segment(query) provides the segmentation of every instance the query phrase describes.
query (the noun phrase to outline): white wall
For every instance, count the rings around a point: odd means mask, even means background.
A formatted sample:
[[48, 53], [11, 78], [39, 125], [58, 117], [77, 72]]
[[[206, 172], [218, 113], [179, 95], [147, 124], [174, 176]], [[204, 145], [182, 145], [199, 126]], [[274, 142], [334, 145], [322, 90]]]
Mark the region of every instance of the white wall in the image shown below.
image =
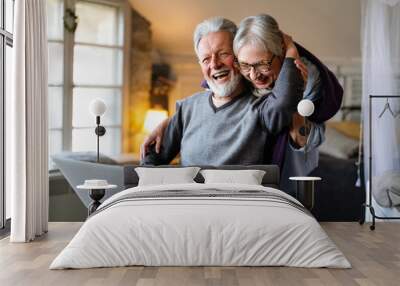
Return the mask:
[[132, 6], [148, 19], [151, 23], [154, 45], [163, 56], [164, 60], [172, 65], [177, 76], [178, 81], [170, 99], [170, 106], [174, 106], [175, 99], [187, 96], [198, 90], [202, 78], [200, 73], [200, 69], [193, 51], [192, 34], [196, 24], [211, 16], [223, 16], [239, 23], [241, 19], [247, 16], [262, 13], [267, 13], [275, 17], [283, 31], [293, 36], [296, 41], [303, 45], [330, 66], [335, 71], [348, 71], [360, 73], [360, 42], [361, 0], [259, 0], [172, 0], [168, 1], [158, 0], [147, 1], [135, 0], [130, 0]]
[[132, 6], [151, 22], [155, 47], [167, 53], [172, 54], [193, 54], [192, 41], [192, 34], [196, 25], [204, 19], [214, 16], [223, 16], [238, 23], [245, 17], [262, 13], [266, 13], [274, 16], [280, 25], [282, 30], [292, 35], [296, 40], [310, 48], [318, 57], [355, 58], [360, 57], [360, 23], [361, 7], [360, 0], [249, 0], [245, 1], [241, 0], [153, 0], [149, 1], [131, 0]]

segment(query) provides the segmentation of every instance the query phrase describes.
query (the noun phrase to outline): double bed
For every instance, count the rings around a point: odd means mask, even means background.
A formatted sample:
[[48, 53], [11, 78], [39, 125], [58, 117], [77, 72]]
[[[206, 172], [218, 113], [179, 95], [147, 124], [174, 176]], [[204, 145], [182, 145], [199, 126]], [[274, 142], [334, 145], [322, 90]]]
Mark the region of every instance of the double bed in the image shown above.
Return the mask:
[[221, 169], [252, 170], [264, 170], [260, 185], [231, 183], [202, 183], [202, 175], [198, 174], [191, 183], [140, 185], [139, 177], [132, 165], [124, 168], [126, 189], [107, 199], [92, 216], [90, 216], [70, 243], [51, 264], [50, 269], [106, 267], [137, 265], [156, 266], [278, 266], [350, 268], [350, 264], [341, 252], [330, 239], [312, 215], [297, 200], [277, 189], [279, 181], [279, 169], [275, 166], [225, 166]]

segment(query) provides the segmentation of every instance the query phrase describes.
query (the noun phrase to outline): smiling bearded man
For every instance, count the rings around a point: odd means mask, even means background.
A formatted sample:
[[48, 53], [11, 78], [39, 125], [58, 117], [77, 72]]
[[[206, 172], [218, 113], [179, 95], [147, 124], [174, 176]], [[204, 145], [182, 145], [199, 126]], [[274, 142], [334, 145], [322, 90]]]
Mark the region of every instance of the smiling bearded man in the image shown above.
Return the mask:
[[213, 92], [215, 97], [231, 97], [237, 95], [235, 92], [238, 88], [241, 82], [242, 78], [239, 71], [233, 68], [235, 58], [233, 57], [232, 48], [229, 44], [233, 40], [231, 34], [223, 31], [219, 31], [210, 33], [199, 41], [197, 48], [195, 49], [198, 56], [201, 68], [208, 85]]
[[259, 164], [263, 163], [264, 148], [268, 137], [277, 133], [290, 125], [292, 116], [303, 93], [304, 84], [300, 71], [295, 67], [295, 52], [287, 48], [280, 73], [275, 83], [275, 87], [268, 96], [257, 99], [245, 85], [235, 62], [232, 43], [237, 28], [234, 23], [226, 19], [218, 17], [206, 20], [198, 25], [194, 33], [194, 46], [204, 78], [206, 79], [211, 91], [200, 92], [177, 102], [176, 112], [169, 122], [164, 134], [161, 151], [157, 154], [153, 149], [142, 159], [142, 164], [149, 164], [154, 165], [167, 164], [180, 152], [182, 165], [198, 165]]

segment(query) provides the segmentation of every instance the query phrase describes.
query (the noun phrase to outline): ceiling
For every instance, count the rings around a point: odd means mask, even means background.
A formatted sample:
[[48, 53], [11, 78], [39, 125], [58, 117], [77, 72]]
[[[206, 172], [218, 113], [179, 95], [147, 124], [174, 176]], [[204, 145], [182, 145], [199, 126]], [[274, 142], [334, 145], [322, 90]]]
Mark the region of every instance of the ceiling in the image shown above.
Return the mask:
[[304, 45], [319, 57], [333, 59], [339, 58], [343, 59], [360, 58], [360, 21], [361, 7], [360, 0], [246, 0], [146, 0], [129, 0], [134, 8], [151, 22], [154, 45], [162, 54], [183, 55], [193, 55], [192, 34], [196, 24], [207, 18], [214, 16], [223, 16], [232, 20], [237, 23], [244, 17], [261, 13], [267, 13], [275, 17], [283, 31], [293, 36], [295, 40]]

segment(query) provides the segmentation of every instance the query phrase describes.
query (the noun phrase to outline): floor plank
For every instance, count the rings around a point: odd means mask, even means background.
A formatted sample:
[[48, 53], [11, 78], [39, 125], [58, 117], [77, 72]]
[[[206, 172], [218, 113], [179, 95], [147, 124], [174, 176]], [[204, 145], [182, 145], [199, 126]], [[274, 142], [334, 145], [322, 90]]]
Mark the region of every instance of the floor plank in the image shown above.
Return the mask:
[[342, 251], [352, 264], [353, 269], [315, 269], [280, 267], [128, 267], [75, 270], [65, 270], [49, 271], [48, 267], [57, 254], [64, 248], [81, 226], [81, 223], [49, 223], [49, 233], [31, 243], [10, 243], [8, 238], [0, 240], [0, 285], [4, 286], [29, 285], [64, 285], [68, 286], [77, 285], [125, 285], [148, 286], [179, 286], [183, 285], [204, 286], [215, 286], [220, 285], [237, 286], [294, 285], [314, 286], [325, 285], [372, 286], [384, 286], [399, 285], [400, 261], [400, 224], [395, 223], [379, 222], [375, 231], [370, 231], [368, 225], [361, 226], [357, 223], [322, 223], [323, 228]]

